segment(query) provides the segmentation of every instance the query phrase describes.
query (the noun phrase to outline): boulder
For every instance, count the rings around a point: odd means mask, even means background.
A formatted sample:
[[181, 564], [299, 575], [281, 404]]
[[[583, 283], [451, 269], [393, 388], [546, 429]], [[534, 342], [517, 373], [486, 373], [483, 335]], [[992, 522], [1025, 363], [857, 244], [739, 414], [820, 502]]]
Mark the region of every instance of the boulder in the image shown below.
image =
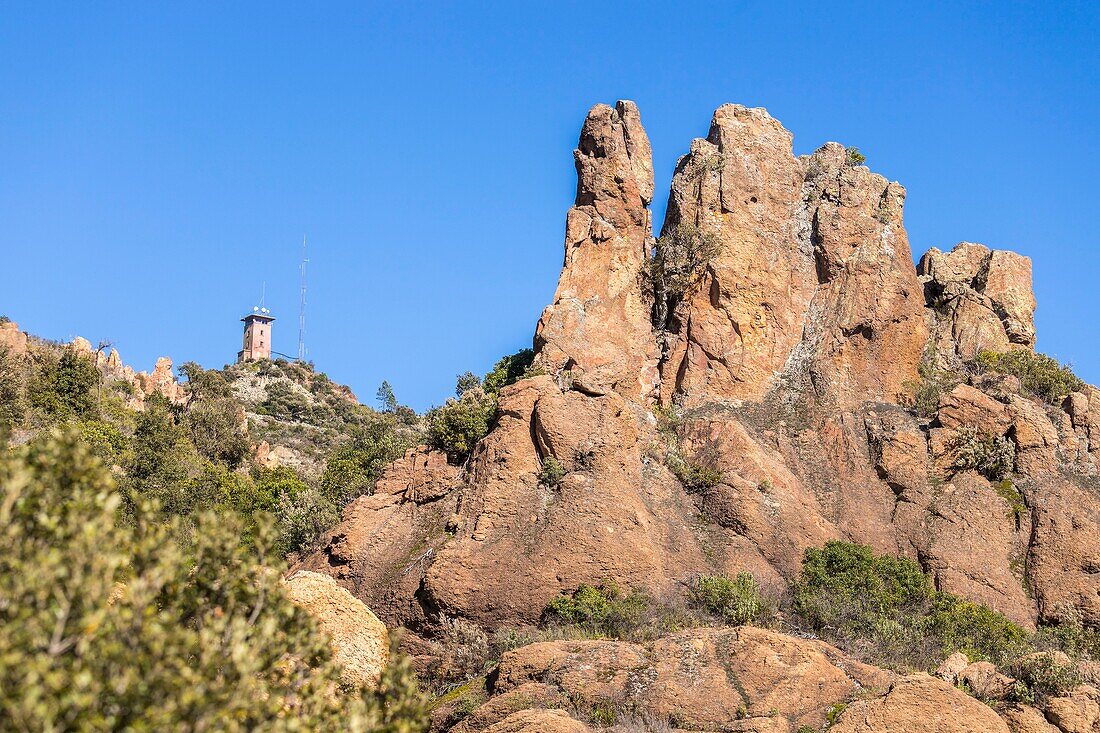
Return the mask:
[[332, 644], [335, 661], [340, 665], [343, 679], [350, 684], [361, 687], [372, 687], [376, 685], [389, 659], [389, 638], [385, 625], [361, 602], [329, 576], [306, 571], [296, 571], [283, 580], [283, 587], [288, 598], [315, 619], [321, 631], [328, 635]]
[[24, 355], [27, 350], [28, 338], [26, 333], [22, 332], [14, 321], [6, 320], [8, 321], [0, 321], [0, 350], [6, 351], [9, 355], [17, 357]]
[[856, 700], [847, 706], [834, 725], [829, 728], [830, 733], [885, 733], [886, 731], [903, 733], [1010, 733], [1007, 724], [989, 707], [941, 680], [923, 673], [907, 676], [897, 680], [884, 696]]

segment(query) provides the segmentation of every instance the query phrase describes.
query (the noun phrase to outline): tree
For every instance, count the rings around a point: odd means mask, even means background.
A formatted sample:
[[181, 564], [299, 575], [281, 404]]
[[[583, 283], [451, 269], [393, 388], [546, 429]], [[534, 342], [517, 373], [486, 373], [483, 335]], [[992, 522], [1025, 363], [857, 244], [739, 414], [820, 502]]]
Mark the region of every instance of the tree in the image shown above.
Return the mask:
[[479, 388], [466, 391], [459, 399], [448, 399], [444, 405], [433, 409], [426, 415], [428, 440], [432, 446], [446, 452], [452, 461], [460, 462], [466, 459], [480, 440], [488, 434], [496, 413], [497, 403], [495, 396], [487, 393]]
[[414, 436], [398, 430], [397, 420], [394, 415], [386, 413], [373, 415], [360, 427], [353, 432], [350, 440], [331, 454], [320, 482], [320, 492], [324, 498], [341, 507], [357, 497], [372, 492], [374, 484], [387, 464], [400, 457], [415, 444]]
[[531, 369], [535, 355], [533, 349], [527, 348], [519, 351], [514, 354], [506, 356], [497, 361], [492, 370], [484, 377], [483, 388], [486, 394], [495, 396], [505, 387], [518, 381]]
[[376, 397], [383, 412], [391, 413], [396, 411], [398, 404], [393, 390], [388, 381], [384, 380], [379, 387], [376, 393]]
[[199, 453], [209, 459], [226, 463], [231, 468], [236, 468], [251, 452], [251, 445], [247, 437], [244, 413], [238, 403], [228, 396], [215, 398], [204, 398], [192, 403], [184, 418], [184, 423], [188, 430], [192, 441]]
[[457, 377], [456, 384], [456, 396], [460, 397], [466, 392], [470, 390], [481, 386], [482, 383], [480, 378], [472, 372], [468, 371]]
[[0, 576], [0, 718], [13, 730], [341, 730], [407, 733], [425, 730], [425, 709], [406, 661], [390, 665], [377, 692], [345, 688], [326, 641], [311, 618], [285, 598], [269, 552], [273, 536], [270, 520], [263, 522], [250, 543], [241, 546], [236, 521], [204, 513], [191, 559], [172, 541], [172, 528], [156, 523], [142, 507], [133, 526], [118, 522], [119, 496], [108, 473], [73, 436], [56, 432], [20, 451], [0, 456]]
[[687, 224], [679, 224], [664, 232], [654, 243], [652, 256], [646, 263], [644, 274], [652, 286], [654, 295], [654, 319], [656, 327], [663, 329], [667, 328], [669, 316], [686, 292], [701, 280], [710, 264], [720, 251], [720, 243], [714, 234]]

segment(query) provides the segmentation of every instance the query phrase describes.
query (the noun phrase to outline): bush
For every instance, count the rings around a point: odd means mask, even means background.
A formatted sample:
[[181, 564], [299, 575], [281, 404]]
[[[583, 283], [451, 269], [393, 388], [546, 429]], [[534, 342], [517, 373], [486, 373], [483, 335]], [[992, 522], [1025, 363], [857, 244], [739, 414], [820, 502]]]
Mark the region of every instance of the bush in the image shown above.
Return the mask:
[[497, 407], [495, 396], [475, 387], [467, 391], [459, 399], [448, 399], [445, 405], [431, 409], [426, 416], [428, 441], [434, 447], [447, 453], [449, 458], [456, 463], [463, 462], [471, 453], [478, 442], [489, 432]]
[[697, 460], [692, 461], [686, 460], [676, 451], [670, 451], [666, 459], [666, 464], [688, 492], [694, 493], [703, 492], [720, 484], [723, 479], [723, 473], [711, 463]]
[[90, 415], [94, 410], [96, 403], [95, 389], [99, 383], [99, 374], [91, 358], [67, 346], [59, 355], [51, 350], [44, 349], [34, 352], [32, 374], [27, 392], [30, 405], [50, 423], [65, 421], [72, 417], [82, 417]]
[[426, 729], [424, 707], [407, 664], [399, 662], [386, 671], [379, 693], [345, 689], [324, 638], [310, 617], [285, 599], [269, 552], [273, 535], [269, 522], [261, 524], [251, 543], [241, 546], [236, 522], [210, 514], [203, 515], [191, 560], [173, 541], [171, 529], [153, 522], [142, 508], [133, 527], [116, 521], [120, 498], [99, 462], [71, 436], [55, 434], [14, 455], [0, 456], [0, 544], [7, 549], [0, 556], [0, 682], [0, 718], [17, 730], [349, 730], [409, 733]]
[[1072, 662], [1064, 663], [1054, 653], [1044, 652], [1028, 656], [1017, 661], [1012, 667], [1012, 673], [1018, 682], [1013, 697], [1019, 701], [1031, 704], [1040, 703], [1048, 699], [1063, 696], [1081, 684], [1083, 680], [1078, 665]]
[[834, 541], [819, 549], [807, 549], [801, 575], [793, 586], [793, 610], [804, 623], [827, 638], [846, 647], [860, 650], [875, 663], [900, 669], [930, 669], [951, 653], [963, 651], [973, 660], [988, 660], [1002, 665], [1030, 649], [1028, 632], [990, 609], [935, 590], [917, 564], [907, 559], [875, 555], [867, 546]]
[[693, 580], [689, 589], [689, 601], [692, 606], [699, 608], [714, 616], [720, 617], [726, 624], [739, 625], [761, 620], [766, 616], [767, 604], [762, 600], [758, 584], [749, 572], [741, 572], [733, 579], [723, 576], [699, 576]]
[[400, 430], [397, 417], [390, 413], [371, 415], [361, 426], [354, 429], [350, 440], [330, 455], [320, 482], [320, 493], [328, 501], [340, 508], [359, 496], [372, 493], [374, 485], [387, 465], [403, 455], [416, 441], [416, 436]]
[[663, 330], [668, 326], [668, 318], [687, 291], [701, 280], [710, 264], [720, 251], [720, 242], [714, 234], [687, 224], [679, 224], [669, 229], [655, 240], [651, 258], [646, 261], [643, 274], [654, 291], [654, 325]]
[[987, 660], [999, 665], [1007, 664], [1029, 649], [1030, 640], [1027, 632], [1000, 614], [982, 605], [966, 601], [945, 593], [938, 593], [933, 604], [928, 625], [930, 634], [937, 640], [944, 656], [959, 651], [963, 652], [972, 660]]
[[916, 563], [908, 559], [875, 555], [869, 546], [831, 540], [821, 549], [811, 548], [806, 551], [800, 576], [793, 587], [794, 609], [815, 628], [846, 629], [857, 633], [871, 629], [878, 618], [895, 620], [920, 609], [931, 599], [933, 593], [930, 582]]
[[0, 348], [0, 432], [23, 424], [27, 407], [25, 390], [26, 386], [26, 379], [21, 360], [10, 354], [5, 348]]
[[93, 454], [108, 466], [122, 463], [128, 454], [128, 442], [126, 438], [114, 424], [101, 420], [86, 420], [79, 423], [77, 427], [81, 439], [91, 450]]
[[598, 587], [582, 584], [571, 596], [562, 595], [550, 602], [544, 611], [542, 618], [544, 623], [577, 627], [590, 634], [624, 639], [639, 626], [649, 604], [649, 599], [643, 594], [636, 592], [625, 594], [614, 582], [608, 581]]
[[315, 549], [321, 536], [338, 522], [340, 517], [339, 508], [319, 491], [307, 486], [305, 489], [294, 493], [280, 493], [275, 512], [279, 527], [279, 536], [278, 545], [282, 554], [299, 553]]
[[538, 475], [538, 484], [551, 488], [555, 488], [559, 487], [567, 472], [564, 466], [552, 455], [548, 455], [543, 460], [541, 469]]
[[188, 431], [192, 442], [199, 453], [210, 460], [223, 462], [231, 468], [236, 468], [251, 454], [251, 445], [248, 439], [243, 409], [230, 397], [217, 397], [215, 398], [204, 398], [192, 403], [184, 418], [184, 424]]
[[1015, 446], [1012, 440], [1006, 437], [993, 435], [971, 426], [961, 428], [950, 446], [954, 455], [953, 468], [960, 471], [971, 470], [976, 471], [991, 481], [998, 482], [1005, 480], [1015, 469]]
[[533, 350], [528, 348], [511, 355], [504, 357], [497, 362], [492, 369], [484, 378], [482, 384], [485, 394], [496, 396], [505, 387], [514, 383], [527, 376], [531, 376], [530, 372], [535, 355]]
[[1073, 392], [1079, 391], [1084, 388], [1084, 382], [1074, 374], [1070, 367], [1061, 364], [1049, 356], [1023, 349], [1001, 353], [989, 351], [981, 351], [975, 360], [974, 365], [979, 371], [1010, 375], [1019, 379], [1023, 390], [1028, 394], [1052, 404], [1056, 404]]
[[845, 161], [847, 165], [853, 167], [863, 165], [866, 161], [866, 156], [862, 154], [859, 148], [854, 146], [846, 148], [845, 153]]
[[919, 379], [906, 385], [910, 392], [907, 405], [920, 417], [931, 417], [937, 413], [941, 397], [964, 381], [962, 375], [958, 372], [940, 368], [938, 354], [934, 348], [929, 348], [924, 354], [918, 368]]

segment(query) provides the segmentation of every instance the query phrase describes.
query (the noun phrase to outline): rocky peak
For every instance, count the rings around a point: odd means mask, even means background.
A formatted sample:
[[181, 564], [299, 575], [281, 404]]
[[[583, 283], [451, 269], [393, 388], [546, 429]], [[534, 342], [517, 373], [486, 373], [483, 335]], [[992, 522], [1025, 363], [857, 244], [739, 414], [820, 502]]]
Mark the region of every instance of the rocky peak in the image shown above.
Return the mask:
[[642, 286], [641, 275], [651, 237], [651, 213], [648, 208], [654, 190], [651, 148], [634, 102], [619, 101], [614, 108], [598, 104], [589, 111], [574, 156], [579, 181], [574, 205], [567, 214], [564, 263], [554, 301], [543, 313], [534, 336], [539, 364], [551, 372], [571, 371], [575, 384], [596, 395], [612, 391], [637, 399], [651, 395], [657, 383], [657, 350], [650, 323], [650, 299]]

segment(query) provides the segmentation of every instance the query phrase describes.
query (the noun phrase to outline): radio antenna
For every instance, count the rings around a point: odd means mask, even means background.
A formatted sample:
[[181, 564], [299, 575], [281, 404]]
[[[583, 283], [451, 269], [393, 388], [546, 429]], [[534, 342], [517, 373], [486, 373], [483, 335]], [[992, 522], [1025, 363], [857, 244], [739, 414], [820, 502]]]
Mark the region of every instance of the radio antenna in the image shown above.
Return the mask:
[[299, 324], [298, 349], [298, 361], [305, 361], [306, 352], [305, 341], [305, 321], [307, 285], [307, 266], [308, 262], [307, 239], [303, 235], [302, 257], [300, 268], [300, 301]]

